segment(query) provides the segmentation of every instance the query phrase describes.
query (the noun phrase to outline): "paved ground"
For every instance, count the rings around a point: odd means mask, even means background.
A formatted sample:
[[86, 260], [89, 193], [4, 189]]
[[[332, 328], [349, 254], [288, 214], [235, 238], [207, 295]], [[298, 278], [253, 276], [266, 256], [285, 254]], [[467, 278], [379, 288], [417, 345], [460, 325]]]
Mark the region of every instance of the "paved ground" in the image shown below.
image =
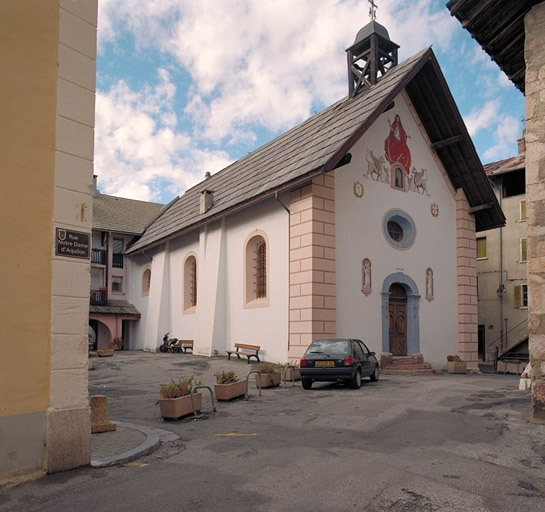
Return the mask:
[[212, 386], [215, 370], [234, 369], [243, 377], [250, 367], [243, 362], [178, 354], [148, 354], [136, 352], [117, 352], [113, 358], [95, 359], [95, 369], [90, 374], [90, 394], [106, 394], [110, 419], [154, 433], [167, 431], [176, 434], [149, 455], [115, 467], [85, 468], [54, 475], [0, 492], [0, 511], [111, 510], [271, 511], [345, 511], [355, 509], [370, 511], [504, 511], [521, 510], [542, 512], [545, 508], [545, 425], [530, 422], [530, 393], [518, 391], [518, 377], [507, 375], [382, 376], [377, 384], [366, 382], [359, 391], [329, 384], [318, 384], [307, 392], [298, 385], [264, 390], [260, 398], [252, 385], [250, 399], [218, 404], [214, 414], [211, 401], [205, 394], [202, 419], [161, 420], [156, 402], [160, 383], [174, 377], [193, 375]]

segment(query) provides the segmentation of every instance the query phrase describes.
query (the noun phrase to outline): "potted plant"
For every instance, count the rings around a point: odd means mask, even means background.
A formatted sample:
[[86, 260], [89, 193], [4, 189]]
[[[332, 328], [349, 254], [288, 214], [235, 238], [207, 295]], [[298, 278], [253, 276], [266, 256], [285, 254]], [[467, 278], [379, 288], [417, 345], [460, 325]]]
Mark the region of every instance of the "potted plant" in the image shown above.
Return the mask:
[[259, 375], [256, 374], [256, 385], [259, 385], [259, 381], [261, 378], [261, 387], [264, 388], [280, 386], [281, 378], [280, 366], [276, 364], [268, 362], [260, 362], [255, 365], [255, 369], [259, 372]]
[[114, 336], [112, 343], [111, 342], [111, 347], [115, 350], [122, 350], [124, 346], [124, 341], [121, 337], [117, 336], [115, 338]]
[[216, 380], [214, 387], [215, 395], [217, 400], [230, 400], [245, 395], [246, 391], [246, 380], [240, 380], [234, 371], [230, 370], [231, 371], [221, 371], [215, 374]]
[[97, 356], [100, 357], [109, 357], [113, 356], [115, 348], [114, 345], [113, 340], [108, 347], [104, 348], [97, 349]]
[[202, 409], [202, 393], [199, 392], [193, 393], [193, 403], [191, 393], [192, 389], [201, 383], [195, 382], [193, 377], [185, 377], [178, 380], [172, 378], [169, 382], [160, 386], [160, 398], [158, 401], [161, 416], [165, 419], [177, 419]]
[[447, 372], [453, 374], [465, 374], [467, 370], [467, 365], [465, 361], [461, 359], [459, 355], [447, 355]]

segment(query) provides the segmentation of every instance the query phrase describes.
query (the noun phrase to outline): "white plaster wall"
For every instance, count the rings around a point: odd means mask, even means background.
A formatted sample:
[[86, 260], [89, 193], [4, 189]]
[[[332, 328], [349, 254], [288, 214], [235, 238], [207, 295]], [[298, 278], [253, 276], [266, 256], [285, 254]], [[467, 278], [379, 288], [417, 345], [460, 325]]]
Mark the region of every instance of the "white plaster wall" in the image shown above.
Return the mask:
[[[218, 340], [216, 347], [220, 353], [227, 348], [232, 348], [236, 342], [253, 344], [262, 346], [262, 355], [265, 360], [275, 362], [287, 362], [288, 341], [289, 275], [289, 216], [287, 211], [273, 198], [230, 217], [227, 222], [225, 299], [226, 335], [224, 340]], [[244, 303], [244, 259], [245, 243], [257, 230], [265, 232], [268, 242], [268, 306], [260, 308], [247, 308]], [[289, 204], [288, 196], [280, 196], [281, 201], [285, 204]]]
[[[420, 296], [420, 350], [426, 361], [442, 367], [447, 353], [457, 353], [457, 288], [455, 203], [452, 191], [419, 128], [418, 121], [404, 97], [400, 94], [395, 101], [395, 107], [381, 116], [374, 125], [350, 151], [353, 156], [351, 164], [336, 170], [337, 303], [337, 335], [344, 337], [358, 337], [364, 339], [372, 350], [382, 353], [382, 310], [381, 293], [384, 280], [390, 274], [403, 272], [416, 282]], [[384, 142], [389, 133], [388, 119], [393, 120], [398, 113], [409, 137], [408, 144], [411, 151], [412, 165], [419, 171], [423, 168], [427, 169], [427, 188], [430, 196], [411, 191], [404, 192], [392, 189], [389, 184], [379, 182], [365, 176], [368, 167], [366, 157], [368, 149], [376, 156], [384, 155]], [[413, 246], [404, 250], [395, 249], [387, 242], [383, 233], [383, 217], [390, 209], [400, 209], [412, 217], [416, 227], [416, 239]], [[366, 297], [361, 291], [361, 261], [368, 257], [372, 263], [372, 293]], [[425, 276], [427, 267], [433, 268], [435, 299], [429, 303], [425, 298]], [[360, 182], [364, 188], [364, 196], [358, 199], [353, 191], [354, 182]], [[433, 217], [431, 213], [432, 202], [439, 206], [439, 216]]]
[[[213, 355], [215, 350], [222, 355], [237, 342], [261, 345], [264, 358], [270, 361], [287, 361], [289, 277], [289, 215], [276, 200], [271, 199], [169, 242], [168, 257], [163, 246], [152, 255], [152, 273], [149, 297], [141, 297], [141, 276], [151, 260], [140, 255], [130, 257], [129, 269], [130, 289], [128, 299], [143, 315], [132, 327], [131, 336], [135, 349], [156, 350], [164, 333], [170, 331], [171, 336], [186, 339], [193, 339], [195, 354]], [[257, 230], [265, 232], [268, 242], [268, 306], [261, 308], [246, 308], [243, 301], [245, 241]], [[184, 262], [189, 253], [197, 254], [198, 304], [191, 313], [183, 310], [183, 284]], [[287, 196], [282, 201], [287, 205]]]

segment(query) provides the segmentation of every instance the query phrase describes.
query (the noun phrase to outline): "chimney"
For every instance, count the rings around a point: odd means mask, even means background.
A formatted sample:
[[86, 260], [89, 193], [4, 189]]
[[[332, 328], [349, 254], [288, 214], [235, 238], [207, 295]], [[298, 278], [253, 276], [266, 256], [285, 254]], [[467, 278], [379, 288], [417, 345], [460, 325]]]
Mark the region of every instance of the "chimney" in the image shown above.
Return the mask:
[[204, 190], [201, 192], [200, 203], [200, 214], [203, 214], [207, 212], [213, 205], [213, 191], [209, 190]]
[[520, 155], [525, 153], [525, 130], [524, 132], [523, 130], [522, 137], [518, 139], [518, 154]]
[[211, 173], [207, 171], [205, 174], [205, 180], [209, 179], [211, 177]]

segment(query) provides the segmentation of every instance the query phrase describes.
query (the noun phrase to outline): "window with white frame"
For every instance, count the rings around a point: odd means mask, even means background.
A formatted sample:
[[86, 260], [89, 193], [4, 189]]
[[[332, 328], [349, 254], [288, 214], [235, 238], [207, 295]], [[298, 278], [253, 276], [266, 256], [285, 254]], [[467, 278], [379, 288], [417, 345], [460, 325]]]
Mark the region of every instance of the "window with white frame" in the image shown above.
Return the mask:
[[524, 284], [514, 286], [514, 297], [513, 301], [515, 309], [526, 309], [528, 306], [528, 286], [525, 282]]
[[111, 280], [112, 288], [112, 293], [123, 293], [123, 277], [121, 276], [112, 276], [112, 282]]

